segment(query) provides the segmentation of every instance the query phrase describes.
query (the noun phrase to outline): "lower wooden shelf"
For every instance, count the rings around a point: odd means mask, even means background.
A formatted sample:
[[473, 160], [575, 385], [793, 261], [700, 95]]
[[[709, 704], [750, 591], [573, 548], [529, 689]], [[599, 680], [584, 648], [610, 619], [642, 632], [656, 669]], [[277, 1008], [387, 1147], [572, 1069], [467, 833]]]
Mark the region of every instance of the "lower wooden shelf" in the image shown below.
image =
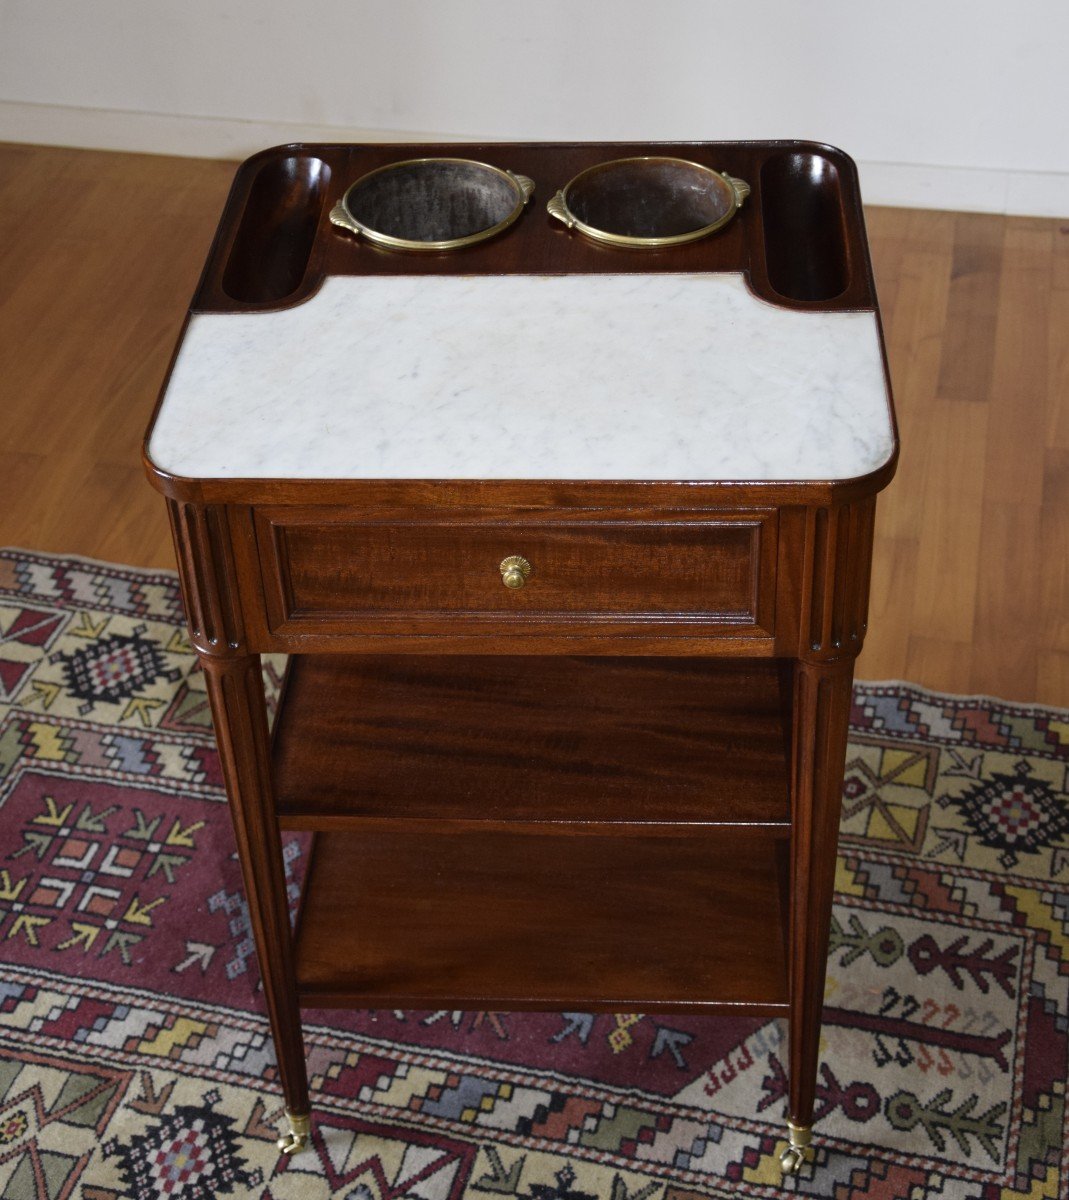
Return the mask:
[[787, 983], [784, 939], [789, 840], [781, 831], [713, 827], [657, 836], [517, 831], [505, 828], [404, 831], [376, 822], [353, 832], [318, 833], [306, 881], [296, 939], [296, 963], [301, 1003], [311, 1007], [526, 1009], [647, 1012], [662, 1009], [776, 1014], [786, 1012]]

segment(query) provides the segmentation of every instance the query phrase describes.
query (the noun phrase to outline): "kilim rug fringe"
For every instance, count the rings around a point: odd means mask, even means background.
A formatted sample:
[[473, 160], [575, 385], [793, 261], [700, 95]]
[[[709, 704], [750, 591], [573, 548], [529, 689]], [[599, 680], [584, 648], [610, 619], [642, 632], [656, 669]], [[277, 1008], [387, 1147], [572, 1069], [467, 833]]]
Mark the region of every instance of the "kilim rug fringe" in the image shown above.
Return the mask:
[[[857, 686], [845, 785], [813, 1162], [783, 1183], [779, 1169], [786, 1082], [781, 1024], [666, 1016], [407, 1011], [309, 1015], [306, 1040], [317, 1116], [311, 1149], [289, 1161], [274, 1146], [282, 1105], [202, 681], [188, 643], [174, 574], [14, 550], [0, 551], [0, 1200], [207, 1200], [227, 1196], [280, 1200], [670, 1200], [792, 1194], [845, 1200], [1032, 1200], [1069, 1195], [1065, 1089], [1069, 1066], [1069, 713], [990, 698], [940, 696], [901, 682]], [[295, 898], [305, 847], [293, 838], [285, 851]], [[267, 660], [264, 675], [274, 696], [283, 663]]]

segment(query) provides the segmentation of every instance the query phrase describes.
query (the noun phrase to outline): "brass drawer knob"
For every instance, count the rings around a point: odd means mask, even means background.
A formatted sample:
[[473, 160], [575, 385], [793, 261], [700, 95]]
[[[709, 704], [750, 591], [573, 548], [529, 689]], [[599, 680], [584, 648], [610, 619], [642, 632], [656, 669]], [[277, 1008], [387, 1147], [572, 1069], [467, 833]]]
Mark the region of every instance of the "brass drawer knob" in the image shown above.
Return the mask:
[[504, 585], [511, 589], [518, 589], [523, 587], [532, 570], [531, 565], [526, 559], [520, 556], [509, 556], [502, 561], [499, 567]]

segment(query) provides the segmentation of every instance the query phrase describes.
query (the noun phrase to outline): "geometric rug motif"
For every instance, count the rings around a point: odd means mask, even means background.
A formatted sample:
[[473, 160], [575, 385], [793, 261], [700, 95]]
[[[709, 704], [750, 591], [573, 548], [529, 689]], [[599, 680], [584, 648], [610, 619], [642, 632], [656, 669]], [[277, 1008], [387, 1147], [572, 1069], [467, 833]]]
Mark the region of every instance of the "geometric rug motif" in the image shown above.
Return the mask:
[[[1018, 1200], [1069, 1195], [1066, 1083], [1069, 1059], [1069, 713], [978, 698], [940, 696], [905, 684], [859, 684], [854, 691], [826, 994], [813, 1161], [784, 1182], [779, 1167], [787, 1083], [783, 1024], [648, 1013], [308, 1012], [306, 1043], [315, 1119], [309, 1150], [288, 1160], [274, 1148], [283, 1106], [202, 680], [187, 640], [175, 576], [13, 550], [0, 552], [0, 1200], [255, 1197], [259, 1200], [494, 1200], [696, 1200], [700, 1197], [807, 1195], [845, 1200]], [[294, 901], [307, 855], [304, 841], [290, 837], [284, 851]], [[264, 661], [273, 704], [284, 663]]]

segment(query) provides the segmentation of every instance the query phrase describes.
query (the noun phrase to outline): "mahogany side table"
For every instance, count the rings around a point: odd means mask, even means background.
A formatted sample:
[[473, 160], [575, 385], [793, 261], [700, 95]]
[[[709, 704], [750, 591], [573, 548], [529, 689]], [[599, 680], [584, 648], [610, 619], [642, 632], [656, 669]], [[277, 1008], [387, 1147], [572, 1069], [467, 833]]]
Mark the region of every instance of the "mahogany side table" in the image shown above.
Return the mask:
[[[309, 1136], [310, 1109], [300, 1006], [736, 1012], [787, 1017], [790, 1035], [787, 1170], [797, 1169], [810, 1139], [852, 668], [865, 636], [875, 496], [894, 474], [897, 440], [855, 170], [842, 152], [807, 142], [666, 145], [287, 146], [262, 153], [240, 167], [145, 445], [148, 476], [167, 499], [192, 641], [205, 672], [291, 1128], [279, 1147], [296, 1152]], [[382, 165], [430, 154], [485, 161], [535, 181], [528, 209], [495, 239], [447, 254], [394, 253], [332, 227], [328, 214], [353, 180]], [[544, 204], [583, 168], [627, 155], [673, 155], [728, 172], [752, 189], [739, 215], [712, 237], [648, 252], [601, 245], [548, 219]], [[315, 832], [296, 929], [291, 930], [281, 855], [282, 830]], [[270, 651], [292, 656], [275, 729], [269, 732], [259, 656]]]

